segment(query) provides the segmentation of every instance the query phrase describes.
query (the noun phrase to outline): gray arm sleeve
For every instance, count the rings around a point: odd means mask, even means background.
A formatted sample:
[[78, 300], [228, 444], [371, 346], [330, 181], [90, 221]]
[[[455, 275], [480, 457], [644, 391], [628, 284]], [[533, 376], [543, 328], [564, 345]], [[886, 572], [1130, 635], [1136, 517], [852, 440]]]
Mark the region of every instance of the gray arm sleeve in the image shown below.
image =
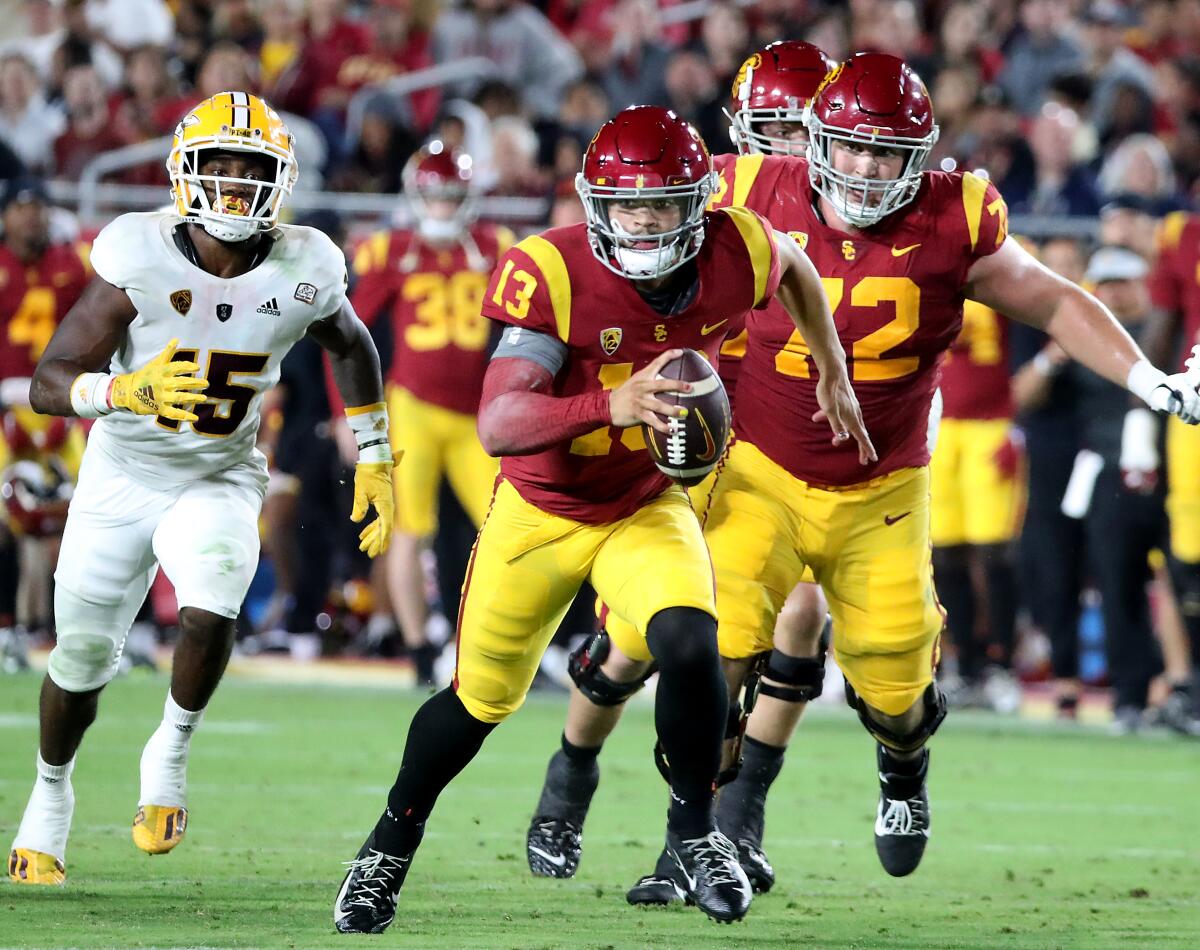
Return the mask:
[[564, 364], [568, 351], [567, 345], [557, 338], [546, 333], [515, 326], [508, 326], [504, 330], [491, 359], [513, 357], [530, 360], [547, 369], [554, 377]]

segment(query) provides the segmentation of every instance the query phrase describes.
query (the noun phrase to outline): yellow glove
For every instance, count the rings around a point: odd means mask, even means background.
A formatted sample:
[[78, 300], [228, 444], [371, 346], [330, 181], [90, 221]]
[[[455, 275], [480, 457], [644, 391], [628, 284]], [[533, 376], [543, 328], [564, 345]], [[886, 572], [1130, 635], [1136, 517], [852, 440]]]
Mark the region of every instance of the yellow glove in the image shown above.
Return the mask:
[[172, 339], [161, 353], [142, 367], [129, 373], [113, 377], [109, 394], [109, 402], [114, 409], [123, 409], [139, 415], [160, 415], [169, 419], [194, 422], [199, 418], [189, 409], [194, 404], [204, 402], [205, 398], [200, 391], [208, 386], [207, 379], [190, 375], [198, 371], [198, 364], [190, 361], [172, 361], [179, 339]]
[[350, 516], [352, 521], [361, 522], [367, 514], [369, 505], [374, 507], [378, 517], [364, 527], [360, 534], [360, 549], [373, 559], [388, 549], [393, 531], [395, 512], [392, 472], [404, 453], [398, 450], [391, 461], [381, 462], [359, 462], [355, 467], [353, 508]]

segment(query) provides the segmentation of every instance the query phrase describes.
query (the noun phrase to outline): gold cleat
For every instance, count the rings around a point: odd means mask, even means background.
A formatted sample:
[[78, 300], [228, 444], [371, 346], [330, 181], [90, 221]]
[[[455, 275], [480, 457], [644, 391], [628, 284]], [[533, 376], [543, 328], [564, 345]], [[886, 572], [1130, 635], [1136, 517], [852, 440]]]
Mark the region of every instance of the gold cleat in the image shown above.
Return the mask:
[[167, 853], [181, 842], [185, 834], [187, 822], [187, 808], [176, 806], [143, 805], [139, 807], [132, 826], [132, 836], [134, 844], [141, 850], [151, 855]]
[[15, 848], [9, 853], [8, 872], [11, 881], [20, 884], [51, 886], [63, 886], [65, 882], [65, 867], [63, 862], [51, 854], [22, 848]]

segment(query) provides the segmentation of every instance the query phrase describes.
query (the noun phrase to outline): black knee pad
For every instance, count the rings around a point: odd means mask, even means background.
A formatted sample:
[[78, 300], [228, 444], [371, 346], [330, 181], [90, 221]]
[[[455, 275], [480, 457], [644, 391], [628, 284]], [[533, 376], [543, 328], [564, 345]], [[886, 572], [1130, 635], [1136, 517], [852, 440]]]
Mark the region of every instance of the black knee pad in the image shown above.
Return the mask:
[[935, 682], [930, 683], [923, 695], [924, 713], [921, 721], [915, 729], [908, 733], [899, 733], [891, 730], [871, 718], [867, 709], [867, 705], [856, 693], [848, 681], [845, 685], [847, 704], [858, 713], [860, 720], [869, 733], [881, 744], [897, 752], [906, 753], [914, 752], [921, 748], [936, 731], [946, 716], [947, 710], [945, 699]]
[[794, 657], [775, 649], [769, 654], [758, 688], [759, 694], [794, 703], [807, 703], [822, 695], [825, 666], [825, 651], [822, 647], [816, 657]]
[[596, 706], [609, 707], [620, 705], [641, 689], [654, 670], [653, 665], [641, 679], [625, 683], [614, 681], [600, 669], [611, 649], [611, 641], [607, 633], [602, 630], [589, 636], [568, 658], [568, 673], [579, 690]]

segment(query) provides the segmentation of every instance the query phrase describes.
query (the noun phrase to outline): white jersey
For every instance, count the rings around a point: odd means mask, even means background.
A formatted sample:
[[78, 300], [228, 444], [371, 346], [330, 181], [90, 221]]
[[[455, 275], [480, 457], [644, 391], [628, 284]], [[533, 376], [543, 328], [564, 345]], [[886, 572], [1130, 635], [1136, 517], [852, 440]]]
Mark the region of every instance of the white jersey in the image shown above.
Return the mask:
[[242, 463], [253, 463], [265, 473], [265, 460], [255, 448], [263, 393], [279, 380], [281, 359], [306, 332], [311, 322], [333, 315], [345, 302], [346, 270], [343, 252], [323, 233], [308, 227], [278, 225], [270, 255], [253, 270], [234, 278], [218, 278], [195, 265], [177, 248], [172, 235], [181, 218], [169, 212], [123, 214], [100, 232], [93, 245], [90, 263], [101, 278], [126, 292], [138, 312], [112, 362], [111, 373], [127, 373], [156, 357], [173, 338], [180, 339], [176, 359], [196, 361], [209, 384], [205, 394], [212, 402], [196, 405], [199, 422], [187, 423], [117, 411], [96, 421], [89, 440], [136, 476], [151, 483], [180, 483], [209, 475]]

